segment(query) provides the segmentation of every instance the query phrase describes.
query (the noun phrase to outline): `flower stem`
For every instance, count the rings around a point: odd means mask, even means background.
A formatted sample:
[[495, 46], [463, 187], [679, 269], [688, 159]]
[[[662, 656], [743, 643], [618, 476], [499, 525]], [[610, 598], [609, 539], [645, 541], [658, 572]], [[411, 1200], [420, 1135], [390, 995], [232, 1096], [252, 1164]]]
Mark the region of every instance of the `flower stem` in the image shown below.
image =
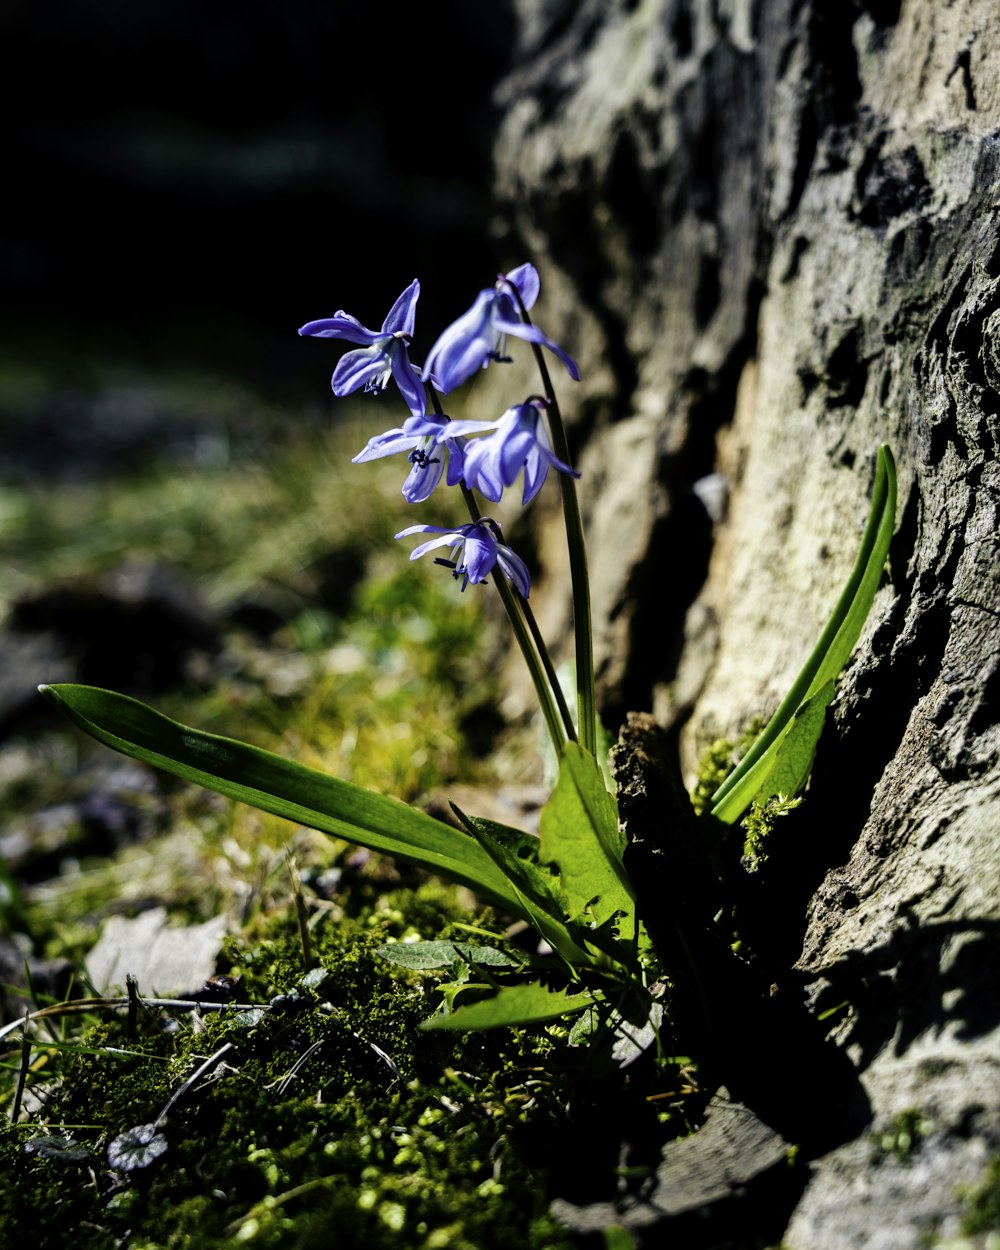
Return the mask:
[[[568, 738], [576, 742], [576, 732], [549, 654], [530, 607], [510, 585], [499, 570], [493, 578], [516, 639], [530, 674], [557, 758]], [[478, 522], [482, 517], [472, 490], [463, 482], [459, 482], [471, 521]], [[434, 387], [425, 382], [435, 412], [440, 416], [444, 415], [439, 395]]]
[[530, 604], [527, 600], [521, 600], [520, 605], [546, 674], [557, 704], [568, 739], [577, 742], [577, 732], [558, 677]]
[[[524, 610], [527, 606], [499, 571], [494, 571], [493, 579], [531, 677], [555, 752], [558, 758], [567, 739], [567, 730], [564, 726], [555, 700], [561, 696], [554, 672], [547, 680], [547, 670], [551, 671], [551, 663], [546, 652], [536, 651], [531, 634], [526, 626]], [[471, 490], [462, 482], [461, 487], [472, 522], [480, 521], [481, 514]], [[571, 720], [568, 731], [572, 732]]]
[[[574, 619], [579, 733], [583, 747], [597, 758], [597, 726], [592, 625], [588, 570], [583, 527], [574, 478], [561, 472], [559, 475], [570, 565]], [[540, 344], [532, 343], [532, 348], [539, 370], [548, 405], [547, 412], [554, 454], [566, 464], [572, 465], [567, 438], [558, 403]], [[519, 292], [511, 282], [509, 288], [525, 324], [532, 324]]]

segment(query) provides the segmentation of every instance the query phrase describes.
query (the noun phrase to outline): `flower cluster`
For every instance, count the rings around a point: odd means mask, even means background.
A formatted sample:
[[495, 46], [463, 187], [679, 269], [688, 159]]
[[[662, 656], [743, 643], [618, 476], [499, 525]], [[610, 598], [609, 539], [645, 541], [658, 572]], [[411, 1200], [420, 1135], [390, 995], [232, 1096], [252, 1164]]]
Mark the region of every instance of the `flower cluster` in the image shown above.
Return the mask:
[[503, 541], [498, 525], [491, 519], [479, 517], [471, 490], [496, 503], [523, 472], [522, 504], [528, 504], [541, 489], [550, 467], [577, 478], [577, 472], [554, 452], [545, 414], [551, 400], [537, 395], [509, 408], [496, 421], [450, 420], [442, 411], [438, 395], [449, 393], [492, 362], [508, 362], [507, 343], [510, 336], [554, 353], [575, 381], [580, 375], [574, 360], [529, 320], [528, 313], [539, 295], [540, 283], [536, 268], [527, 263], [499, 276], [493, 286], [480, 291], [471, 307], [436, 339], [421, 369], [410, 362], [420, 284], [415, 279], [397, 299], [377, 332], [344, 311], [301, 326], [300, 335], [341, 339], [358, 347], [343, 354], [332, 375], [332, 389], [339, 397], [361, 390], [383, 392], [392, 378], [411, 414], [401, 425], [373, 437], [353, 461], [357, 463], [405, 452], [410, 466], [401, 491], [411, 504], [426, 501], [444, 476], [447, 486], [463, 486], [473, 521], [456, 529], [424, 525], [408, 527], [396, 535], [397, 539], [419, 532], [439, 535], [413, 550], [411, 559], [446, 546], [451, 548], [451, 559], [438, 558], [463, 584], [484, 582], [496, 566], [526, 600], [531, 582], [524, 563]]

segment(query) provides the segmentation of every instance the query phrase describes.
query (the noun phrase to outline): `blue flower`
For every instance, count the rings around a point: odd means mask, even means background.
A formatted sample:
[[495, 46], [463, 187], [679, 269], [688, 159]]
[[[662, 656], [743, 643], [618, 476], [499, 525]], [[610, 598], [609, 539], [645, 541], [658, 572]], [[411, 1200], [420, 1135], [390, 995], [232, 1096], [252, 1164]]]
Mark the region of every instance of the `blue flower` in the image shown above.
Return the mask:
[[571, 357], [544, 335], [540, 329], [521, 320], [517, 300], [511, 290], [516, 290], [526, 311], [530, 309], [539, 295], [540, 283], [537, 271], [527, 262], [499, 278], [493, 287], [482, 290], [469, 310], [442, 333], [433, 346], [424, 365], [423, 374], [445, 394], [462, 384], [480, 367], [485, 367], [491, 360], [506, 361], [506, 340], [508, 335], [545, 346], [559, 357], [574, 380], [579, 380], [579, 370]]
[[422, 502], [428, 498], [440, 481], [446, 462], [448, 467], [447, 485], [454, 486], [462, 479], [464, 466], [464, 437], [446, 437], [447, 418], [433, 416], [414, 416], [406, 420], [401, 428], [392, 429], [372, 438], [361, 452], [353, 458], [353, 463], [360, 463], [406, 451], [411, 468], [403, 484], [402, 493], [409, 503]]
[[360, 349], [347, 352], [341, 359], [332, 375], [332, 389], [337, 396], [344, 396], [362, 388], [366, 391], [384, 390], [392, 375], [412, 415], [422, 417], [426, 409], [425, 391], [417, 372], [408, 359], [408, 346], [414, 333], [415, 307], [420, 291], [419, 280], [414, 280], [401, 294], [386, 317], [380, 332], [368, 330], [354, 316], [338, 310], [333, 317], [310, 322], [300, 328], [298, 334], [327, 338], [337, 338], [361, 345]]
[[578, 472], [555, 456], [543, 416], [546, 400], [535, 397], [507, 410], [496, 422], [470, 420], [449, 422], [444, 433], [452, 438], [490, 431], [494, 432], [471, 442], [465, 447], [464, 474], [466, 484], [494, 502], [498, 502], [504, 489], [512, 486], [522, 468], [524, 473], [522, 503], [526, 505], [537, 494], [545, 480], [549, 467], [578, 478]]
[[499, 526], [489, 517], [452, 529], [430, 525], [417, 525], [406, 528], [394, 536], [398, 539], [418, 533], [431, 533], [439, 536], [417, 546], [411, 553], [410, 559], [415, 560], [429, 551], [445, 547], [451, 547], [450, 559], [436, 558], [435, 562], [451, 569], [454, 577], [463, 579], [461, 590], [465, 589], [467, 584], [484, 582], [496, 565], [526, 600], [530, 590], [530, 576], [523, 562], [510, 547], [501, 542]]

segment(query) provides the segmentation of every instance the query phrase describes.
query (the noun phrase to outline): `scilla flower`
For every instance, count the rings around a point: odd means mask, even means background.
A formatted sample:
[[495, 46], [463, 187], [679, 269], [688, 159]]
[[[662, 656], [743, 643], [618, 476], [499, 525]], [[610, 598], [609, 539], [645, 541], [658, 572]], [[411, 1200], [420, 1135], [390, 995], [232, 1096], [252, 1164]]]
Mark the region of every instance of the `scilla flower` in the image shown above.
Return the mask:
[[410, 560], [417, 559], [429, 551], [445, 547], [451, 548], [450, 559], [437, 557], [434, 562], [451, 569], [455, 578], [461, 578], [463, 592], [469, 582], [478, 583], [485, 581], [496, 565], [524, 598], [528, 598], [530, 587], [530, 576], [523, 562], [510, 547], [501, 542], [499, 526], [489, 517], [452, 529], [430, 525], [417, 525], [406, 528], [394, 536], [398, 539], [418, 533], [431, 533], [439, 536], [417, 546], [411, 553]]
[[361, 349], [347, 352], [341, 359], [332, 375], [332, 389], [337, 396], [344, 396], [362, 388], [366, 391], [384, 390], [391, 375], [395, 381], [412, 414], [423, 417], [426, 409], [424, 388], [416, 371], [408, 359], [408, 346], [414, 333], [415, 307], [420, 291], [419, 280], [414, 280], [401, 294], [386, 317], [380, 332], [368, 330], [354, 316], [338, 310], [333, 317], [309, 322], [298, 330], [299, 335], [341, 339], [361, 345]]
[[353, 458], [353, 463], [360, 463], [407, 451], [411, 468], [403, 484], [402, 493], [409, 503], [422, 502], [428, 498], [439, 482], [447, 463], [447, 485], [456, 486], [463, 476], [465, 438], [445, 436], [448, 421], [444, 418], [429, 415], [424, 417], [416, 416], [407, 419], [402, 427], [387, 431], [370, 439], [365, 448]]
[[428, 356], [422, 373], [443, 392], [448, 392], [465, 382], [479, 367], [484, 367], [492, 360], [506, 360], [506, 337], [510, 335], [545, 346], [559, 357], [574, 380], [579, 380], [579, 370], [572, 358], [534, 326], [522, 322], [512, 288], [516, 290], [526, 310], [532, 307], [539, 293], [540, 283], [537, 271], [529, 262], [498, 278], [494, 286], [480, 292], [471, 308], [440, 335]]
[[469, 420], [449, 422], [445, 431], [450, 438], [494, 431], [474, 440], [465, 447], [464, 474], [466, 484], [494, 502], [498, 502], [504, 489], [510, 487], [524, 469], [522, 504], [528, 504], [541, 488], [550, 466], [576, 478], [580, 474], [557, 458], [552, 450], [543, 411], [547, 401], [539, 397], [533, 397], [524, 403], [510, 408], [495, 422]]

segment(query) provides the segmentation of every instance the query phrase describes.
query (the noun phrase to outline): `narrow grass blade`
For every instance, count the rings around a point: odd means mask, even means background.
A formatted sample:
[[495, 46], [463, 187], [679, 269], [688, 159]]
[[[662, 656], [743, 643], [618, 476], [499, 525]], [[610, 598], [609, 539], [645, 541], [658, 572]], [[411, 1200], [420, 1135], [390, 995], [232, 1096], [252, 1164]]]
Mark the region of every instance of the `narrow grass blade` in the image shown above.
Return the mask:
[[[757, 796], [769, 775], [783, 776], [785, 772], [778, 758], [789, 730], [805, 704], [834, 682], [846, 663], [861, 632], [879, 584], [894, 529], [896, 506], [896, 471], [891, 449], [883, 444], [878, 453], [871, 508], [855, 564], [840, 597], [816, 645], [785, 699], [735, 770], [713, 795], [712, 816], [733, 824]], [[799, 731], [794, 738], [795, 763], [791, 771], [805, 782], [822, 726], [823, 716], [800, 716]], [[808, 723], [811, 740], [807, 740], [802, 727]]]
[[379, 852], [399, 856], [468, 887], [487, 900], [519, 916], [524, 916], [516, 891], [475, 839], [409, 806], [247, 744], [185, 726], [124, 695], [88, 686], [62, 684], [41, 687], [42, 694], [76, 725], [105, 745], [181, 778], [260, 809]]

